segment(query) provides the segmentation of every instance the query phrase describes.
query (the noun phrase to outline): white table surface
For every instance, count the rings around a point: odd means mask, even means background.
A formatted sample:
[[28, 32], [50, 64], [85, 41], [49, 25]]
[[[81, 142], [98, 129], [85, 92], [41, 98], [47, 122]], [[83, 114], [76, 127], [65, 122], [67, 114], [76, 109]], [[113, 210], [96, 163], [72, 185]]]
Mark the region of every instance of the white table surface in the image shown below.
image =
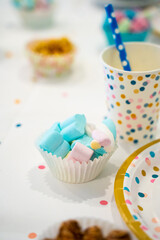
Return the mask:
[[[0, 47], [0, 143], [0, 240], [27, 240], [30, 233], [36, 233], [37, 237], [47, 228], [56, 222], [71, 218], [82, 217], [101, 218], [121, 227], [125, 227], [116, 208], [113, 194], [114, 184], [114, 179], [117, 171], [121, 164], [133, 150], [119, 147], [116, 152], [112, 157], [104, 170], [98, 178], [89, 183], [78, 185], [66, 184], [59, 181], [52, 177], [44, 161], [34, 145], [36, 138], [56, 121], [60, 121], [76, 113], [84, 113], [89, 122], [97, 122], [102, 120], [106, 113], [103, 73], [99, 57], [100, 52], [105, 46], [105, 39], [101, 29], [104, 13], [103, 9], [100, 9], [90, 4], [90, 1], [79, 0], [57, 1], [55, 12], [55, 20], [52, 29], [37, 31], [29, 30], [23, 27], [16, 12], [9, 3], [9, 1], [1, 0], [0, 15], [0, 30], [1, 34]], [[41, 79], [33, 80], [33, 73], [28, 60], [25, 55], [25, 44], [31, 39], [45, 37], [64, 36], [68, 36], [74, 42], [77, 47], [77, 53], [75, 62], [72, 73], [65, 77], [51, 80]], [[100, 203], [101, 200], [105, 200], [108, 204], [103, 207]], [[9, 59], [5, 54], [9, 52], [13, 54]], [[45, 169], [39, 169], [38, 165], [44, 165]], [[20, 100], [20, 104], [15, 104], [16, 99]], [[20, 127], [15, 126], [20, 123]]]

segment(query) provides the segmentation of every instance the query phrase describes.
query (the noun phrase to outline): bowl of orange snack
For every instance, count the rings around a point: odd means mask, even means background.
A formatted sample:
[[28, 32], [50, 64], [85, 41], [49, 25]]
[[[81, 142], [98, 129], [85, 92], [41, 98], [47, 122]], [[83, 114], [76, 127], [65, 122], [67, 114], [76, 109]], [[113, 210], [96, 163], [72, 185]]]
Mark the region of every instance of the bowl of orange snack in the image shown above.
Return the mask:
[[71, 43], [69, 39], [65, 37], [61, 37], [63, 38], [48, 39], [42, 40], [36, 40], [32, 41], [27, 44], [27, 54], [35, 72], [36, 73], [40, 76], [45, 77], [52, 77], [58, 75], [60, 75], [69, 71], [74, 60], [75, 54], [75, 46]]

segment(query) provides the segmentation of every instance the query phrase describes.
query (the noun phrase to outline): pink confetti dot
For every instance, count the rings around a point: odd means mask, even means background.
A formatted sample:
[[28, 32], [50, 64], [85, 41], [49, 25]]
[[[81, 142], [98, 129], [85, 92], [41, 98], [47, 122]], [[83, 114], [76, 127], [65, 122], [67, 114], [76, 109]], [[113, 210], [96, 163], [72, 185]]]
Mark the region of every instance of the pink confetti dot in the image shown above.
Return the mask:
[[102, 205], [107, 205], [109, 203], [107, 201], [103, 200], [101, 200], [100, 203]]
[[107, 95], [107, 100], [109, 100], [110, 99]]
[[132, 126], [133, 125], [127, 124], [127, 128], [131, 128]]
[[152, 94], [151, 96], [150, 94], [150, 98], [153, 98]]
[[138, 159], [140, 157], [136, 156], [135, 159]]
[[44, 169], [47, 168], [43, 165], [39, 165], [38, 168], [40, 169]]
[[125, 120], [130, 120], [130, 117], [128, 116], [124, 117], [127, 119]]
[[134, 100], [133, 99], [129, 99], [129, 101], [131, 104]]
[[153, 237], [158, 239], [158, 236], [154, 234]]
[[141, 98], [139, 99], [138, 100], [139, 103], [143, 102], [143, 99]]
[[142, 224], [141, 229], [144, 229], [142, 230], [147, 231], [149, 229], [143, 225]]
[[142, 109], [141, 108], [140, 113], [144, 113], [144, 109]]
[[116, 98], [115, 95], [111, 95], [113, 96], [111, 97], [115, 99]]
[[126, 200], [125, 202], [130, 205], [132, 205], [131, 201], [130, 200]]
[[147, 80], [148, 85], [150, 82], [150, 80]]
[[119, 115], [117, 116], [122, 117], [122, 114], [120, 113], [117, 114]]
[[139, 109], [142, 107], [139, 105], [137, 105], [136, 108]]
[[68, 98], [68, 93], [66, 92], [62, 92], [62, 97], [66, 98], [67, 96]]
[[155, 179], [151, 179], [150, 182], [153, 183], [155, 182]]
[[142, 126], [142, 124], [138, 124], [137, 127], [137, 128], [141, 128]]
[[157, 93], [160, 94], [160, 91]]

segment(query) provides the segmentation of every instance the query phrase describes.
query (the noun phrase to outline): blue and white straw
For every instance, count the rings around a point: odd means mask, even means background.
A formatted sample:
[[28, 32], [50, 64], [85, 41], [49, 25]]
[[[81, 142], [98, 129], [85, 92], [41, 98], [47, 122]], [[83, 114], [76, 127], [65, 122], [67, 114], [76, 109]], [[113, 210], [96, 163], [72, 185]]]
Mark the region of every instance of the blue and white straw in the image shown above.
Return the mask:
[[115, 17], [115, 13], [112, 4], [108, 4], [105, 8], [107, 14], [108, 20], [109, 23], [112, 31], [113, 37], [115, 41], [116, 47], [119, 52], [120, 59], [124, 70], [128, 71], [132, 71], [131, 70], [130, 64], [127, 58], [127, 55], [124, 44], [123, 43], [121, 35], [119, 31], [118, 24]]

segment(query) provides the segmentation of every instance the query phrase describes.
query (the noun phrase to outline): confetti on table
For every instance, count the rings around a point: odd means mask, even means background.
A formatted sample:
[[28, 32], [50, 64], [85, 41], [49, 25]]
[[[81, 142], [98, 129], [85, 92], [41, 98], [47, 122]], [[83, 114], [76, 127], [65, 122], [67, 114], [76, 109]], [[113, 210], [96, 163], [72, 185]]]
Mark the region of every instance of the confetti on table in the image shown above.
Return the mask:
[[30, 233], [29, 235], [28, 233], [28, 238], [31, 239], [35, 239], [37, 236], [37, 234], [35, 233]]
[[40, 169], [44, 169], [47, 168], [43, 165], [39, 165], [38, 168]]
[[21, 100], [20, 102], [20, 99], [15, 99], [14, 103], [16, 104], [20, 104]]
[[109, 203], [107, 201], [103, 200], [101, 200], [100, 203], [102, 205], [107, 205]]
[[21, 125], [23, 124], [20, 123], [16, 124], [16, 127], [21, 127]]

